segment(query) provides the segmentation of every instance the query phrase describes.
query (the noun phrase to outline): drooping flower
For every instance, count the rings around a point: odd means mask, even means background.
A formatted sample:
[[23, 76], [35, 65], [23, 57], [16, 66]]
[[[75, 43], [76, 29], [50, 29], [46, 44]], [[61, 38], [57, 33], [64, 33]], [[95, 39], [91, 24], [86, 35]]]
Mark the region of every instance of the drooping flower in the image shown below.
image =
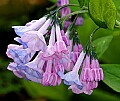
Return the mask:
[[83, 49], [81, 44], [75, 44], [73, 48], [73, 52], [71, 53], [71, 57], [74, 64], [75, 64], [78, 58], [80, 53]]
[[64, 23], [64, 30], [66, 31], [69, 26], [70, 26], [72, 22], [68, 20], [67, 19]]
[[25, 64], [25, 66], [26, 66], [32, 69], [37, 71], [42, 74], [44, 72], [43, 69], [45, 64], [45, 60], [42, 58], [42, 55], [41, 50], [35, 58], [33, 58], [35, 59]]
[[76, 93], [74, 94], [79, 94], [84, 93], [90, 95], [92, 94], [93, 90], [86, 90], [86, 85], [83, 84], [83, 88], [81, 90], [79, 89], [78, 88], [76, 85], [72, 85], [67, 89], [72, 89], [72, 92]]
[[[86, 56], [86, 58], [84, 62], [83, 67], [81, 74], [81, 80], [84, 81], [98, 81], [103, 80], [103, 74], [102, 67], [101, 69], [98, 61], [99, 60], [92, 58], [94, 59], [90, 60], [90, 56]], [[91, 64], [90, 62], [91, 60]]]
[[61, 0], [57, 0], [57, 6], [60, 7], [61, 5]]
[[55, 55], [55, 28], [53, 24], [51, 31], [49, 42], [49, 44], [46, 48], [46, 50], [43, 54], [44, 59], [45, 57], [48, 58], [53, 58], [51, 57]]
[[43, 52], [46, 48], [46, 43], [44, 38], [42, 34], [37, 31], [29, 31], [25, 33], [21, 36], [21, 39], [24, 43], [25, 41], [29, 49], [36, 51], [42, 50]]
[[79, 78], [78, 72], [79, 70], [85, 55], [85, 54], [82, 50], [81, 54], [80, 54], [78, 59], [74, 67], [73, 66], [73, 70], [69, 72], [64, 75], [62, 72], [58, 72], [58, 73], [62, 80], [63, 79], [64, 79], [64, 83], [67, 85], [74, 85], [74, 84], [80, 89], [82, 89], [82, 85]]
[[98, 81], [103, 80], [104, 77], [102, 67], [101, 69], [99, 63], [97, 59], [92, 59], [91, 68], [91, 81]]
[[[61, 17], [67, 16], [66, 15], [71, 13], [71, 9], [69, 7], [65, 7], [63, 8], [62, 8], [60, 12], [61, 12]], [[67, 5], [65, 4], [69, 4], [69, 0], [58, 0], [58, 3], [57, 3], [59, 7], [62, 6]]]
[[30, 81], [41, 83], [41, 79], [42, 77], [41, 73], [38, 72], [38, 71], [31, 69], [23, 64], [17, 64], [13, 62], [9, 64], [7, 68], [9, 70], [13, 71], [13, 72], [17, 77], [26, 79], [27, 80], [32, 80]]
[[63, 74], [64, 72], [64, 68], [65, 70], [63, 63], [63, 61], [61, 59], [57, 58], [56, 58], [52, 61], [54, 62], [54, 66], [53, 71], [56, 73], [58, 73], [60, 70]]
[[66, 47], [65, 43], [62, 38], [61, 31], [60, 33], [60, 28], [56, 23], [56, 36], [57, 42], [54, 44], [56, 45], [55, 48], [56, 52], [61, 53], [61, 52], [66, 53], [68, 51]]
[[8, 48], [6, 52], [6, 53], [8, 57], [14, 60], [14, 62], [18, 63], [16, 64], [26, 63], [30, 60], [35, 53], [35, 52], [28, 49], [29, 48], [23, 49], [23, 46], [21, 45], [10, 44], [9, 46], [8, 44]]
[[75, 24], [76, 25], [78, 26], [83, 25], [84, 19], [83, 21], [83, 17], [79, 16], [78, 17]]
[[47, 86], [56, 86], [58, 80], [56, 79], [58, 79], [58, 75], [54, 72], [52, 72], [53, 67], [52, 64], [53, 61], [52, 60], [48, 60], [47, 63], [47, 64], [44, 74], [43, 73], [42, 85]]
[[67, 15], [71, 13], [71, 11], [69, 7], [66, 7], [62, 9], [61, 12], [61, 17], [65, 17]]
[[[103, 80], [103, 74], [102, 67], [101, 69], [98, 61], [98, 60], [94, 58], [91, 58], [90, 55], [86, 55], [86, 57], [83, 63], [82, 72], [81, 70], [80, 80], [83, 85], [83, 87], [82, 91], [78, 91], [79, 93], [83, 92], [87, 94], [91, 94], [92, 91], [95, 87], [96, 89], [98, 85], [98, 81]], [[75, 87], [71, 87], [71, 89], [75, 90], [76, 88]]]
[[47, 29], [51, 23], [52, 20], [50, 19], [48, 19], [40, 28], [38, 31], [28, 31], [23, 34], [22, 33], [21, 39], [24, 43], [25, 41], [29, 49], [30, 48], [32, 50], [39, 51], [40, 50], [45, 51], [46, 49], [46, 43], [45, 39], [43, 35], [47, 32]]
[[13, 26], [11, 27], [15, 29], [14, 30], [18, 36], [22, 36], [25, 32], [30, 31], [34, 30], [33, 31], [39, 30], [37, 29], [41, 27], [39, 26], [42, 26], [44, 22], [45, 22], [47, 17], [45, 17], [47, 16], [43, 17], [33, 23], [29, 24], [28, 24], [25, 26]]
[[84, 81], [90, 81], [91, 74], [90, 63], [90, 56], [86, 55], [86, 57], [83, 63], [83, 66], [81, 74], [81, 80]]

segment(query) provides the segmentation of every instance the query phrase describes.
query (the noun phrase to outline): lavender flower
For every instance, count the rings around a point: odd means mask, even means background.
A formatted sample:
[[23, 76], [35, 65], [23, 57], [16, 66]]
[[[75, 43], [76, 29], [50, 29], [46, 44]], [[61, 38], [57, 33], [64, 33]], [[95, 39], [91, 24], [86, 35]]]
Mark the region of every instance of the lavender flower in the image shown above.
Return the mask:
[[29, 31], [25, 33], [21, 36], [21, 40], [26, 43], [29, 49], [36, 51], [42, 50], [43, 52], [46, 48], [46, 43], [44, 38], [42, 34], [37, 31]]
[[75, 64], [80, 54], [80, 53], [83, 49], [81, 44], [75, 44], [73, 50], [72, 55], [71, 53], [71, 58], [74, 64]]
[[39, 72], [29, 68], [23, 64], [17, 64], [13, 62], [9, 64], [7, 68], [9, 68], [7, 69], [13, 71], [13, 72], [17, 77], [27, 79], [25, 80], [29, 80], [40, 83], [41, 81], [42, 76]]
[[96, 59], [92, 59], [92, 62], [90, 66], [90, 56], [86, 56], [86, 60], [84, 62], [82, 71], [81, 76], [81, 80], [84, 81], [98, 81], [103, 80], [103, 72], [99, 65], [98, 60]]
[[68, 20], [67, 19], [64, 23], [64, 30], [66, 31], [68, 27], [72, 24], [72, 22]]
[[61, 0], [57, 0], [57, 6], [60, 7], [61, 5]]
[[25, 49], [24, 50], [22, 45], [19, 46], [19, 45], [10, 44], [9, 46], [8, 44], [8, 48], [6, 53], [8, 57], [13, 59], [15, 63], [16, 62], [18, 64], [23, 63], [27, 63], [32, 57], [32, 56], [36, 53], [32, 51], [32, 52], [27, 48]]
[[24, 65], [32, 69], [37, 71], [42, 74], [43, 74], [44, 71], [43, 70], [45, 64], [45, 60], [43, 59], [42, 58], [41, 52], [39, 52], [37, 56], [36, 56], [34, 60], [27, 63]]
[[64, 72], [64, 67], [62, 62], [63, 61], [58, 58], [55, 58], [53, 61], [54, 65], [53, 70], [55, 73], [58, 73], [60, 70], [63, 74]]
[[90, 56], [86, 55], [86, 57], [83, 63], [83, 68], [81, 74], [81, 80], [84, 81], [90, 81], [91, 74], [90, 63]]
[[56, 86], [57, 82], [59, 84], [58, 82], [60, 81], [57, 79], [59, 79], [57, 74], [54, 72], [52, 72], [52, 67], [53, 69], [52, 64], [52, 60], [48, 60], [47, 63], [47, 64], [44, 74], [43, 73], [42, 85], [47, 86]]
[[47, 17], [42, 17], [42, 18], [35, 22], [31, 24], [30, 23], [28, 27], [28, 25], [24, 26], [13, 26], [11, 27], [15, 29], [14, 30], [18, 36], [22, 36], [23, 34], [24, 33], [28, 31], [35, 30], [39, 28], [46, 20]]
[[83, 21], [83, 17], [79, 16], [78, 17], [76, 21], [75, 25], [80, 26], [78, 25], [83, 25], [84, 19]]
[[92, 94], [93, 90], [86, 90], [86, 86], [84, 84], [83, 87], [81, 90], [79, 89], [78, 88], [76, 85], [72, 85], [67, 89], [72, 89], [72, 93], [73, 92], [76, 94], [84, 93], [90, 95]]
[[[62, 8], [60, 12], [61, 12], [61, 17], [67, 16], [66, 15], [71, 13], [71, 11], [69, 7], [65, 7], [63, 8]], [[58, 0], [58, 6], [63, 6], [64, 5], [69, 4], [69, 0]]]
[[62, 9], [61, 12], [61, 17], [65, 17], [67, 15], [71, 13], [71, 11], [69, 7], [66, 7]]
[[93, 59], [91, 65], [91, 81], [98, 81], [103, 80], [104, 77], [102, 67], [101, 69], [99, 63], [97, 59]]
[[49, 41], [49, 45], [48, 45], [46, 50], [43, 54], [43, 57], [48, 57], [46, 58], [50, 57], [51, 58], [54, 54], [55, 56], [55, 28], [53, 24], [51, 31], [51, 33]]
[[62, 72], [58, 72], [58, 73], [62, 80], [63, 79], [64, 79], [64, 83], [67, 85], [74, 85], [74, 84], [80, 89], [82, 89], [82, 85], [79, 79], [79, 77], [78, 72], [84, 58], [85, 54], [83, 51], [82, 51], [74, 67], [72, 71], [69, 72], [64, 75]]
[[[93, 58], [92, 61], [89, 55], [86, 55], [86, 57], [83, 63], [83, 67], [81, 72], [80, 79], [82, 83], [83, 84], [85, 89], [84, 88], [82, 92], [86, 93], [86, 92], [90, 92], [95, 88], [98, 86], [98, 81], [103, 80], [103, 72], [99, 65], [98, 60]], [[90, 94], [92, 93], [87, 93], [89, 94]], [[75, 88], [70, 88], [73, 89]]]
[[55, 51], [59, 53], [62, 52], [66, 53], [68, 51], [66, 47], [65, 43], [62, 38], [61, 31], [60, 33], [60, 28], [56, 23], [56, 34], [57, 40], [55, 49], [57, 50]]

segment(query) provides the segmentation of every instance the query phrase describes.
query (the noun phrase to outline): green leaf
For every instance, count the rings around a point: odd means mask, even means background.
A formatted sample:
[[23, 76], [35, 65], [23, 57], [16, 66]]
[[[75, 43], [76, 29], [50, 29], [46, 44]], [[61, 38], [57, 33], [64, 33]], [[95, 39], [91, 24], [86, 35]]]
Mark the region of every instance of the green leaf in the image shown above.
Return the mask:
[[120, 10], [120, 0], [113, 0], [117, 9]]
[[120, 64], [120, 54], [119, 56], [120, 52], [120, 47], [119, 46], [120, 40], [120, 36], [119, 38], [120, 34], [120, 30], [118, 29], [114, 29], [113, 36], [114, 36], [111, 42], [109, 47], [104, 54], [103, 56], [102, 54], [101, 60], [105, 62], [103, 63], [114, 64]]
[[99, 38], [94, 41], [93, 40], [93, 44], [96, 48], [96, 52], [99, 59], [107, 49], [108, 49], [109, 45], [113, 38], [113, 36], [108, 36], [100, 38]]
[[85, 0], [78, 0], [79, 4], [81, 8], [84, 6]]
[[[119, 101], [120, 99], [120, 97], [116, 96], [116, 94], [111, 93], [107, 91], [97, 88], [98, 89], [94, 89], [94, 92], [89, 96], [85, 94], [81, 95], [83, 94], [78, 95], [80, 96], [80, 99], [85, 99], [82, 101]], [[80, 101], [82, 100], [78, 100], [76, 101]], [[103, 98], [103, 96], [104, 96], [104, 97]]]
[[105, 28], [113, 29], [115, 24], [116, 18], [116, 8], [113, 1], [111, 0], [90, 0], [89, 5], [89, 13], [94, 22], [100, 27]]
[[101, 67], [103, 68], [104, 74], [104, 78], [103, 82], [109, 86], [110, 87], [117, 92], [120, 92], [120, 64], [102, 64]]

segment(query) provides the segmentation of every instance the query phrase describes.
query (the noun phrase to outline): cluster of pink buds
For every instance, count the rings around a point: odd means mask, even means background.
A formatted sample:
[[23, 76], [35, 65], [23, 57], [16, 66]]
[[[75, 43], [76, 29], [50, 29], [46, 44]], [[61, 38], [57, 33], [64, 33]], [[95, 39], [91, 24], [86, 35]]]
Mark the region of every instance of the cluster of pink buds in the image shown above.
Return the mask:
[[[9, 43], [8, 48], [6, 53], [9, 58], [13, 59], [13, 63], [11, 61], [7, 68], [12, 71], [17, 77], [21, 78], [42, 84], [44, 86], [53, 86], [60, 85], [63, 79], [65, 85], [71, 86], [69, 88], [70, 90], [71, 88], [73, 92], [77, 94], [82, 93], [91, 94], [92, 90], [98, 86], [98, 81], [103, 80], [103, 72], [101, 68], [100, 67], [98, 60], [94, 57], [91, 58], [92, 54], [88, 55], [88, 53], [89, 49], [83, 48], [81, 43], [80, 42], [77, 34], [74, 28], [77, 22], [75, 21], [79, 22], [79, 18], [72, 22], [65, 28], [62, 28], [62, 25], [60, 20], [56, 14], [56, 12], [51, 12], [50, 14], [46, 15], [38, 20], [33, 20], [29, 22], [24, 26], [13, 26], [15, 32], [19, 37], [14, 38], [14, 40], [21, 44], [19, 45], [14, 44], [10, 44]], [[70, 8], [66, 7], [61, 10], [62, 17], [70, 13], [70, 9]], [[58, 5], [61, 6], [69, 3], [69, 1], [67, 0], [57, 0], [59, 1]], [[81, 73], [79, 72], [81, 67], [82, 67], [82, 69]], [[68, 12], [64, 9], [69, 9]]]
[[93, 55], [91, 57], [90, 53], [88, 56], [87, 52], [85, 58], [84, 56], [85, 60], [84, 58], [81, 68], [82, 66], [82, 72], [81, 70], [80, 78], [79, 78], [83, 86], [82, 90], [78, 89], [76, 85], [73, 85], [69, 87], [70, 90], [71, 88], [73, 92], [79, 94], [79, 93], [83, 93], [84, 92], [86, 94], [90, 95], [95, 87], [96, 89], [98, 85], [98, 81], [103, 80], [104, 76], [103, 78], [103, 72], [102, 67], [101, 69], [98, 61], [95, 57], [92, 57]]

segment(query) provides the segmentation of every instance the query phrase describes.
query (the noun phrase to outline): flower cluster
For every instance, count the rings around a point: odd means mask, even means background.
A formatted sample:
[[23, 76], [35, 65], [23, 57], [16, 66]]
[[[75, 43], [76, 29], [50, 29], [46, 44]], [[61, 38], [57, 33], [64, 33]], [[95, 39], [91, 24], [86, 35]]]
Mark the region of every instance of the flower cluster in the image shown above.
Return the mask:
[[[7, 68], [12, 71], [17, 77], [21, 78], [42, 84], [44, 86], [53, 86], [60, 85], [63, 79], [65, 85], [71, 86], [69, 88], [70, 90], [71, 88], [73, 92], [77, 94], [83, 93], [87, 94], [91, 94], [93, 89], [97, 87], [98, 85], [98, 81], [103, 80], [103, 72], [96, 57], [91, 54], [88, 53], [93, 52], [88, 48], [83, 49], [82, 45], [79, 40], [77, 33], [74, 28], [74, 27], [77, 23], [81, 24], [79, 22], [79, 18], [73, 21], [70, 25], [65, 26], [62, 29], [62, 25], [60, 20], [56, 14], [58, 12], [53, 12], [50, 14], [46, 15], [38, 20], [33, 20], [29, 22], [24, 26], [13, 26], [15, 33], [19, 36], [13, 39], [18, 42], [20, 45], [12, 44], [8, 45], [7, 51], [6, 53], [9, 58], [13, 59], [13, 62], [10, 63]], [[60, 10], [60, 12], [62, 16], [63, 17], [69, 13], [71, 13], [70, 8], [66, 7]], [[58, 6], [61, 6], [69, 3], [69, 1], [67, 0], [58, 0]], [[81, 67], [82, 69], [81, 73], [79, 72]]]

